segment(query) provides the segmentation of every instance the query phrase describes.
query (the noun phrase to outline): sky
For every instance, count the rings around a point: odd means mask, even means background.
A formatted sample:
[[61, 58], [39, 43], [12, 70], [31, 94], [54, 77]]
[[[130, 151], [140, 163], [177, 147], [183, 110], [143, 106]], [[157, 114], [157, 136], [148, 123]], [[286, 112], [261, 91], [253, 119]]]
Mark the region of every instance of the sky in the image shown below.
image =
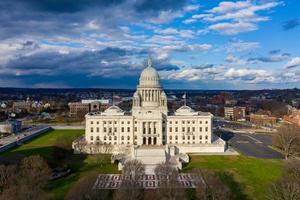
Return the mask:
[[252, 0], [230, 1], [200, 0], [101, 0], [10, 0], [0, 2], [0, 87], [59, 88], [135, 88], [138, 83], [139, 75], [146, 65], [147, 57], [152, 56], [153, 64], [160, 74], [162, 86], [168, 89], [251, 89], [279, 89], [300, 87], [300, 0]]

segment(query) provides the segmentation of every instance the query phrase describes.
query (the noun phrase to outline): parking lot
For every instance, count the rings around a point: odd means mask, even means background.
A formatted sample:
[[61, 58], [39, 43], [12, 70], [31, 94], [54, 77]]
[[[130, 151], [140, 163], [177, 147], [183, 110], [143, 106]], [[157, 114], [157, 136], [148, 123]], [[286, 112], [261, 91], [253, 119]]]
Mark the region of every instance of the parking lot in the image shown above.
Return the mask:
[[259, 134], [241, 133], [223, 132], [221, 137], [228, 142], [228, 144], [232, 146], [237, 151], [249, 156], [253, 156], [259, 158], [283, 159], [284, 157], [282, 154], [275, 150], [271, 148], [272, 142], [272, 136], [267, 134]]

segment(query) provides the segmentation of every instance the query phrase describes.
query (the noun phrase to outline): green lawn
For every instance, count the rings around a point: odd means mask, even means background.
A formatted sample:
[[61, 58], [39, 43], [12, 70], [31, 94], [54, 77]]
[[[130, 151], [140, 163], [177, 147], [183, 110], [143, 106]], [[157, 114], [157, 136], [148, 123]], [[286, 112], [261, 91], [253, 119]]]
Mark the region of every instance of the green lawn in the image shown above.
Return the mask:
[[84, 134], [84, 130], [54, 130], [47, 133], [37, 137], [23, 145], [0, 154], [0, 156], [4, 156], [8, 158], [21, 157], [39, 154], [46, 159], [51, 167], [57, 167], [66, 166], [72, 169], [73, 173], [69, 176], [55, 181], [50, 182], [48, 189], [50, 199], [63, 199], [72, 186], [81, 178], [91, 173], [118, 173], [117, 166], [109, 163], [106, 163], [102, 165], [98, 164], [93, 158], [92, 156], [82, 155], [76, 155], [72, 154], [72, 150], [68, 152], [68, 156], [64, 159], [59, 161], [55, 160], [53, 156], [54, 151], [57, 149], [56, 144], [60, 139], [67, 141], [70, 148], [73, 140], [80, 136]]
[[[221, 178], [234, 192], [234, 199], [252, 199], [263, 200], [269, 185], [280, 176], [283, 164], [283, 160], [258, 159], [241, 155], [239, 156], [191, 156], [191, 162], [184, 167], [183, 171], [189, 171], [195, 168], [212, 169], [217, 171]], [[58, 162], [54, 158], [54, 153], [57, 148], [55, 145], [58, 140], [66, 140], [69, 146], [74, 139], [85, 133], [83, 130], [53, 130], [36, 138], [21, 146], [1, 154], [0, 156], [10, 157], [19, 156], [28, 156], [38, 154], [44, 157], [48, 162], [51, 167], [64, 166], [71, 168], [73, 172], [70, 176], [51, 182], [48, 188], [49, 197], [52, 199], [63, 199], [67, 193], [76, 183], [81, 178], [93, 173], [118, 173], [116, 165], [108, 163], [101, 165], [96, 162], [92, 156], [82, 155], [74, 155], [71, 150], [66, 158]]]
[[280, 177], [283, 164], [282, 160], [263, 159], [259, 159], [242, 155], [238, 156], [191, 156], [191, 162], [184, 167], [183, 171], [189, 171], [195, 168], [212, 169], [217, 171], [223, 181], [229, 185], [229, 186], [235, 194], [234, 199], [254, 199], [261, 200], [265, 199], [265, 195], [270, 184], [279, 177]]

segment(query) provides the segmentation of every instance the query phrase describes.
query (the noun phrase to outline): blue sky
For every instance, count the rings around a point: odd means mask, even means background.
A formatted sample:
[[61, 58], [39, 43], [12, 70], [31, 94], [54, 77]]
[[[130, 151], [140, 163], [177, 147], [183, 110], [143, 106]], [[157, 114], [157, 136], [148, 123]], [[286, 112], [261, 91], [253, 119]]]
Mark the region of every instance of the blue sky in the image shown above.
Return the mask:
[[68, 0], [12, 0], [0, 2], [0, 87], [64, 88], [76, 87], [111, 88], [133, 88], [137, 85], [139, 74], [144, 67], [149, 54], [153, 59], [154, 65], [159, 72], [163, 86], [170, 89], [264, 89], [300, 87], [300, 3], [296, 0], [256, 0], [224, 1], [194, 0], [190, 1], [180, 0], [104, 0], [100, 1], [90, 0], [80, 0], [76, 1]]

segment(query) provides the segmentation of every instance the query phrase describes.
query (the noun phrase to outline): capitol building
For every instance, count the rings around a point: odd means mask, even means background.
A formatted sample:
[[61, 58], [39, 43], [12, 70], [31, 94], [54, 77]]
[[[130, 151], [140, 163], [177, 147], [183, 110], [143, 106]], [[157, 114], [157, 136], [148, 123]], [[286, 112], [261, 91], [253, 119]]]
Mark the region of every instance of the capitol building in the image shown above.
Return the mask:
[[142, 72], [140, 76], [136, 91], [133, 95], [132, 109], [129, 113], [114, 105], [108, 108], [103, 112], [88, 113], [85, 117], [86, 121], [85, 136], [83, 139], [86, 145], [85, 151], [91, 153], [100, 152], [99, 147], [110, 145], [110, 151], [119, 162], [119, 168], [122, 169], [122, 163], [129, 159], [140, 159], [146, 166], [150, 167], [158, 163], [169, 161], [174, 163], [174, 165], [181, 169], [181, 162], [188, 162], [188, 153], [202, 153], [225, 152], [225, 142], [213, 134], [212, 124], [213, 114], [206, 112], [196, 111], [186, 105], [182, 106], [174, 112], [169, 112], [167, 105], [167, 97], [163, 89], [160, 84], [160, 79], [158, 73], [152, 64], [152, 60], [149, 57], [147, 66]]

